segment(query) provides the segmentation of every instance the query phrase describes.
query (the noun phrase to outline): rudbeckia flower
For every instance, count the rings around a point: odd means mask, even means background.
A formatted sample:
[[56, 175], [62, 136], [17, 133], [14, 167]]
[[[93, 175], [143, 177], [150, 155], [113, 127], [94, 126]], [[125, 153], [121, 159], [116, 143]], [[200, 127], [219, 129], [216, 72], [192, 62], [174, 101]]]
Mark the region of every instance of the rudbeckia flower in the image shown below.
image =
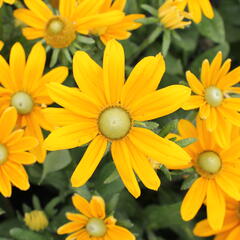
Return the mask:
[[214, 13], [213, 8], [211, 4], [210, 0], [181, 0], [181, 3], [182, 7], [186, 7], [187, 6], [190, 13], [194, 22], [197, 23], [201, 22], [202, 18], [202, 14], [206, 16], [207, 18], [211, 19], [214, 17]]
[[86, 183], [96, 169], [106, 150], [108, 143], [111, 143], [111, 151], [114, 162], [123, 182], [131, 193], [137, 198], [140, 194], [140, 189], [134, 171], [148, 188], [157, 190], [160, 184], [160, 180], [151, 166], [149, 157], [163, 164], [170, 163], [176, 166], [187, 163], [190, 159], [183, 149], [171, 141], [164, 139], [147, 129], [134, 126], [136, 121], [146, 121], [170, 114], [180, 108], [183, 103], [188, 99], [190, 92], [189, 88], [179, 85], [174, 85], [155, 91], [166, 68], [163, 58], [159, 53], [156, 57], [147, 57], [138, 63], [125, 83], [125, 64], [123, 47], [116, 41], [112, 39], [107, 45], [104, 53], [103, 68], [94, 62], [85, 52], [79, 51], [75, 54], [73, 61], [73, 73], [79, 89], [67, 87], [60, 84], [49, 84], [48, 87], [50, 96], [55, 102], [64, 107], [64, 109], [49, 109], [48, 116], [52, 115], [52, 119], [60, 119], [63, 126], [53, 131], [45, 140], [45, 148], [52, 151], [77, 147], [90, 142], [89, 146], [71, 178], [72, 186], [79, 187]]
[[2, 114], [0, 118], [0, 174], [0, 193], [6, 197], [10, 197], [12, 193], [12, 185], [15, 186], [21, 190], [26, 190], [30, 187], [27, 174], [23, 166], [24, 165], [32, 164], [36, 161], [36, 157], [28, 151], [34, 148], [38, 143], [37, 139], [29, 136], [23, 136], [25, 131], [21, 129], [17, 130], [14, 130], [16, 125], [17, 117], [17, 113], [14, 107], [10, 107], [5, 110]]
[[195, 216], [204, 202], [206, 204], [208, 221], [211, 227], [216, 230], [220, 230], [222, 227], [225, 215], [226, 203], [226, 196], [230, 197], [237, 200], [240, 200], [240, 192], [239, 185], [240, 173], [238, 170], [240, 166], [240, 153], [239, 148], [240, 140], [240, 136], [232, 138], [231, 144], [228, 148], [224, 149], [219, 146], [209, 131], [205, 127], [202, 120], [197, 119], [197, 125], [196, 129], [188, 120], [182, 120], [179, 122], [178, 129], [182, 138], [197, 138], [196, 142], [186, 147], [185, 149], [190, 155], [192, 159], [192, 164], [188, 167], [193, 167], [199, 175], [196, 181], [192, 185], [188, 191], [183, 201], [181, 208], [181, 214], [184, 220], [187, 221], [191, 220]]
[[15, 0], [0, 0], [0, 6], [1, 8], [4, 2], [10, 4], [14, 4], [15, 2]]
[[40, 144], [34, 149], [32, 151], [36, 154], [38, 162], [42, 162], [45, 160], [46, 152], [42, 147], [43, 137], [41, 127], [47, 130], [51, 130], [53, 126], [44, 116], [42, 110], [47, 107], [48, 104], [52, 104], [52, 101], [48, 95], [45, 84], [51, 82], [63, 82], [68, 74], [68, 69], [65, 67], [58, 67], [43, 75], [46, 58], [46, 51], [40, 43], [35, 44], [30, 53], [27, 62], [23, 46], [19, 43], [15, 43], [11, 50], [10, 55], [9, 65], [1, 55], [0, 58], [0, 69], [1, 77], [0, 82], [2, 86], [0, 88], [0, 113], [4, 111], [7, 107], [12, 106], [17, 110], [18, 116], [17, 127], [26, 129], [25, 134], [30, 136], [34, 136], [39, 140]]
[[207, 220], [203, 220], [196, 225], [194, 229], [194, 234], [197, 236], [202, 237], [206, 237], [216, 235], [214, 239], [215, 240], [239, 240], [240, 232], [240, 202], [229, 199], [227, 203], [226, 213], [223, 226], [221, 230], [217, 231], [214, 231], [210, 226]]
[[96, 14], [105, 0], [100, 0], [96, 1], [90, 0], [86, 0], [78, 4], [76, 0], [60, 0], [59, 5], [59, 12], [56, 16], [42, 0], [23, 0], [28, 8], [27, 10], [25, 8], [14, 11], [14, 16], [29, 26], [30, 27], [23, 28], [23, 35], [29, 40], [41, 38], [44, 38], [47, 44], [54, 48], [67, 48], [77, 38], [77, 33], [88, 34], [91, 28], [106, 27], [115, 23], [122, 19], [124, 16], [122, 12], [118, 11], [112, 11], [101, 14]]
[[[106, 42], [112, 39], [122, 40], [127, 39], [132, 35], [129, 31], [134, 30], [143, 25], [134, 21], [145, 17], [145, 15], [141, 14], [129, 14], [131, 15], [124, 16], [124, 18], [116, 23], [105, 27], [92, 28], [91, 33], [94, 34], [99, 35], [102, 42], [106, 44]], [[105, 0], [103, 4], [99, 10], [99, 13], [105, 13], [110, 12], [116, 10], [120, 11], [124, 13], [124, 9], [126, 5], [126, 0], [117, 0], [113, 1]], [[98, 0], [96, 0], [97, 3]]]
[[184, 7], [182, 7], [182, 5], [181, 0], [167, 0], [158, 10], [158, 14], [161, 24], [167, 29], [172, 29], [170, 30], [178, 29], [182, 29], [191, 24], [191, 20], [190, 22], [191, 16], [188, 12], [184, 11]]
[[57, 233], [60, 234], [71, 234], [65, 239], [77, 239], [88, 240], [92, 239], [99, 240], [120, 240], [118, 239], [127, 240], [135, 240], [135, 236], [125, 228], [116, 225], [117, 220], [112, 216], [107, 217], [105, 209], [105, 202], [101, 197], [97, 196], [93, 196], [90, 202], [85, 199], [79, 195], [75, 194], [72, 198], [73, 206], [81, 213], [66, 213], [66, 217], [72, 222], [70, 222], [58, 228]]
[[227, 121], [236, 126], [240, 126], [240, 115], [239, 111], [240, 107], [240, 98], [234, 97], [228, 93], [239, 93], [239, 87], [234, 87], [232, 86], [240, 82], [240, 67], [235, 68], [234, 70], [230, 71], [231, 63], [230, 59], [226, 60], [222, 66], [222, 54], [223, 53], [219, 52], [214, 59], [210, 65], [208, 60], [204, 60], [202, 64], [201, 75], [200, 80], [193, 74], [189, 70], [186, 74], [187, 81], [191, 88], [194, 94], [190, 97], [188, 101], [184, 104], [183, 109], [188, 110], [195, 109], [199, 109], [199, 117], [204, 120], [208, 131], [214, 132], [216, 139], [221, 146], [225, 146], [227, 144], [222, 140], [222, 136], [228, 136], [227, 129], [229, 129], [222, 126], [225, 126]]

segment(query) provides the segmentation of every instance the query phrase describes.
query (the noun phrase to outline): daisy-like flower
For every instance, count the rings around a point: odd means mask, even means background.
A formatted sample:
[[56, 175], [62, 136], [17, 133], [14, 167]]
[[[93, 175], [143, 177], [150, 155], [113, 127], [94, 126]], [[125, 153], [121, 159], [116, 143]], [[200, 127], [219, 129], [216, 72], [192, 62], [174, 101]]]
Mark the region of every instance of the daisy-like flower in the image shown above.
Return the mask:
[[231, 87], [240, 82], [240, 66], [230, 72], [231, 63], [230, 59], [226, 60], [222, 66], [222, 54], [223, 53], [219, 52], [214, 59], [210, 65], [208, 60], [204, 60], [202, 64], [201, 75], [200, 80], [193, 74], [189, 71], [185, 74], [189, 85], [194, 93], [184, 105], [182, 109], [188, 110], [195, 109], [199, 109], [199, 117], [204, 120], [205, 123], [208, 130], [214, 133], [216, 139], [221, 146], [225, 146], [224, 137], [228, 135], [228, 128], [222, 126], [225, 126], [227, 121], [228, 121], [234, 125], [240, 126], [240, 113], [238, 112], [240, 108], [240, 98], [233, 97], [228, 93], [237, 93], [240, 89], [237, 87]]
[[45, 84], [51, 82], [63, 82], [68, 74], [68, 69], [65, 67], [58, 67], [43, 75], [46, 58], [46, 51], [40, 43], [35, 44], [30, 53], [27, 62], [23, 46], [19, 43], [15, 43], [11, 50], [10, 55], [9, 65], [1, 55], [0, 58], [0, 69], [1, 77], [0, 82], [2, 85], [0, 88], [0, 113], [4, 111], [7, 107], [12, 106], [16, 108], [18, 115], [17, 127], [21, 128], [25, 128], [25, 135], [34, 136], [38, 139], [40, 143], [36, 148], [32, 150], [37, 157], [38, 162], [43, 162], [45, 159], [46, 152], [42, 147], [43, 137], [41, 127], [47, 130], [51, 130], [53, 126], [50, 123], [43, 115], [42, 109], [46, 108], [48, 104], [52, 104], [52, 101], [48, 95]]
[[17, 113], [14, 107], [10, 107], [5, 110], [2, 114], [0, 118], [0, 174], [0, 193], [6, 197], [10, 197], [12, 193], [12, 185], [22, 190], [26, 190], [30, 187], [27, 174], [23, 166], [24, 165], [32, 164], [36, 161], [36, 157], [28, 151], [34, 148], [38, 143], [37, 139], [29, 136], [24, 136], [24, 130], [20, 129], [15, 131], [14, 129], [16, 125], [17, 117]]
[[240, 202], [229, 199], [227, 203], [226, 213], [223, 226], [221, 230], [219, 231], [214, 231], [210, 226], [207, 220], [203, 220], [196, 225], [194, 229], [194, 234], [197, 236], [202, 237], [206, 237], [214, 235], [216, 235], [214, 239], [215, 240], [238, 240], [240, 235]]
[[165, 64], [163, 58], [159, 53], [156, 57], [147, 57], [140, 61], [131, 73], [125, 84], [125, 71], [124, 52], [122, 47], [116, 40], [111, 40], [107, 44], [104, 54], [103, 69], [98, 65], [84, 52], [78, 51], [75, 55], [73, 61], [73, 73], [79, 89], [67, 87], [60, 84], [49, 84], [49, 93], [53, 100], [66, 109], [49, 109], [48, 116], [59, 120], [63, 127], [54, 130], [45, 141], [45, 148], [52, 151], [77, 147], [90, 142], [89, 146], [71, 178], [72, 186], [77, 187], [86, 183], [97, 167], [107, 148], [107, 144], [111, 143], [111, 151], [114, 162], [123, 182], [131, 193], [137, 198], [140, 194], [140, 189], [134, 171], [148, 188], [157, 190], [161, 182], [149, 162], [149, 157], [163, 164], [168, 163], [177, 166], [189, 162], [190, 158], [183, 149], [171, 141], [162, 138], [147, 129], [134, 126], [135, 121], [145, 121], [167, 115], [177, 110], [189, 97], [190, 89], [180, 85], [174, 85], [155, 91], [165, 70]]
[[184, 11], [184, 6], [182, 6], [181, 0], [167, 0], [158, 10], [158, 15], [160, 19], [161, 24], [167, 29], [172, 29], [170, 30], [178, 29], [182, 29], [191, 24], [191, 16], [188, 12]]
[[90, 202], [85, 199], [79, 195], [75, 194], [72, 198], [73, 206], [82, 214], [76, 213], [66, 213], [66, 217], [72, 222], [70, 222], [58, 228], [57, 233], [60, 234], [71, 234], [65, 240], [75, 240], [79, 239], [84, 240], [92, 240], [90, 239], [99, 240], [116, 240], [120, 239], [127, 240], [135, 240], [135, 236], [125, 228], [116, 225], [117, 220], [112, 216], [107, 217], [105, 211], [105, 202], [101, 197], [97, 196], [93, 196]]
[[15, 2], [15, 0], [0, 0], [0, 7], [2, 7], [3, 3], [14, 4]]
[[214, 13], [213, 8], [211, 4], [210, 0], [181, 0], [181, 4], [184, 9], [187, 6], [190, 13], [194, 22], [197, 23], [201, 22], [202, 18], [202, 14], [206, 16], [207, 18], [211, 19], [214, 17]]
[[181, 138], [197, 138], [196, 142], [186, 147], [185, 150], [189, 153], [192, 158], [192, 164], [188, 167], [193, 167], [199, 175], [196, 181], [192, 185], [188, 191], [183, 201], [181, 208], [181, 214], [184, 220], [191, 220], [197, 213], [203, 203], [206, 203], [207, 211], [207, 216], [209, 223], [213, 229], [220, 230], [222, 226], [225, 215], [226, 195], [236, 200], [240, 200], [240, 193], [239, 186], [240, 174], [238, 170], [240, 166], [240, 153], [239, 149], [240, 139], [239, 135], [233, 138], [230, 146], [226, 149], [221, 148], [216, 142], [214, 138], [208, 130], [205, 127], [202, 120], [197, 119], [197, 129], [187, 120], [180, 120], [178, 127]]
[[29, 40], [41, 38], [44, 38], [47, 44], [54, 48], [65, 48], [71, 45], [71, 43], [77, 38], [77, 33], [88, 34], [90, 29], [109, 26], [123, 18], [123, 13], [119, 11], [112, 11], [101, 14], [96, 14], [105, 0], [100, 0], [96, 1], [90, 0], [86, 0], [78, 4], [76, 0], [59, 0], [59, 14], [55, 15], [53, 13], [45, 3], [41, 0], [23, 0], [28, 8], [29, 9], [19, 9], [14, 12], [14, 16], [29, 26], [30, 27], [23, 28], [23, 35]]
[[[129, 31], [134, 30], [143, 25], [134, 21], [145, 17], [145, 15], [141, 14], [131, 14], [126, 16], [123, 19], [116, 23], [109, 26], [104, 27], [100, 27], [92, 29], [90, 33], [100, 36], [101, 41], [105, 44], [106, 44], [106, 42], [112, 39], [122, 40], [127, 39], [132, 35]], [[124, 13], [124, 9], [126, 5], [126, 0], [115, 0], [114, 2], [107, 0], [105, 0], [99, 11], [99, 13], [105, 13], [110, 12], [116, 10], [120, 11]], [[98, 0], [96, 0], [97, 3]]]

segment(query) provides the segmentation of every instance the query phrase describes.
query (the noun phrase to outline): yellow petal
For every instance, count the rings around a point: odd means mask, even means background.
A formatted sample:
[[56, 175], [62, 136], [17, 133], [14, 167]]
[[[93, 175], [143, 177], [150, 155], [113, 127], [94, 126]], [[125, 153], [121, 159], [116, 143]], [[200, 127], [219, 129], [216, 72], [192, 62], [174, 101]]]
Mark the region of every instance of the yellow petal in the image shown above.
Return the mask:
[[216, 234], [216, 230], [215, 232], [210, 226], [207, 220], [203, 220], [196, 224], [196, 225], [193, 231], [196, 236], [202, 237], [206, 237], [211, 236]]
[[93, 122], [89, 120], [90, 121], [86, 121], [77, 123], [59, 128], [56, 129], [51, 132], [45, 140], [44, 143], [43, 147], [49, 150], [53, 151], [57, 150], [68, 149], [78, 147], [89, 142], [90, 141], [97, 135], [98, 131], [96, 128], [96, 126], [95, 122]]
[[88, 220], [89, 219], [85, 216], [81, 214], [75, 213], [71, 213], [67, 212], [66, 215], [67, 219], [69, 219], [71, 221], [75, 221], [80, 223], [87, 224]]
[[0, 118], [0, 141], [2, 141], [6, 140], [11, 133], [14, 128], [15, 128], [17, 119], [17, 112], [15, 108], [13, 107], [8, 107], [3, 113]]
[[100, 197], [96, 196], [93, 196], [90, 202], [90, 208], [93, 216], [96, 218], [104, 219], [106, 215], [105, 212], [105, 204], [104, 200]]
[[225, 215], [225, 210], [226, 206], [225, 201], [224, 194], [216, 183], [215, 180], [210, 180], [208, 183], [207, 196], [206, 200], [207, 210], [207, 215], [210, 226], [215, 230], [220, 230], [222, 227]]
[[32, 40], [39, 38], [43, 38], [45, 35], [45, 34], [44, 30], [40, 29], [37, 29], [29, 27], [26, 27], [22, 29], [22, 34], [27, 38], [25, 39]]
[[[169, 114], [177, 110], [187, 101], [190, 96], [191, 91], [190, 88], [184, 87], [186, 86], [176, 85], [172, 85], [159, 90], [149, 94], [143, 97], [137, 101], [135, 103], [131, 110], [131, 114], [134, 120], [143, 121], [149, 120], [161, 117]], [[175, 100], [178, 99], [178, 101]]]
[[131, 109], [131, 103], [133, 103], [139, 99], [140, 98], [152, 92], [157, 88], [162, 77], [165, 71], [165, 63], [163, 58], [161, 54], [159, 54], [155, 57], [146, 57], [139, 62], [134, 68], [131, 73], [123, 88], [121, 99], [122, 102], [124, 106], [129, 106], [129, 104]]
[[208, 130], [209, 131], [211, 132], [215, 130], [217, 126], [218, 122], [216, 108], [214, 107], [210, 107], [210, 111], [209, 115], [206, 120], [206, 126]]
[[204, 201], [206, 195], [208, 183], [208, 180], [205, 179], [200, 177], [200, 178], [197, 179], [192, 185], [185, 196], [181, 206], [181, 214], [182, 218], [186, 221], [193, 219], [202, 205]]
[[9, 157], [10, 160], [21, 164], [27, 165], [32, 164], [36, 162], [36, 156], [31, 153], [25, 152], [20, 152], [18, 153], [12, 153]]
[[89, 95], [93, 98], [100, 102], [102, 104], [106, 104], [106, 100], [104, 95], [103, 80], [103, 73], [102, 69], [97, 63], [92, 60], [88, 54], [82, 51], [79, 51], [75, 53], [73, 60], [73, 71], [74, 77], [78, 86], [80, 89], [82, 91]]
[[195, 23], [199, 23], [200, 22], [202, 18], [201, 9], [199, 4], [198, 1], [194, 0], [188, 0], [188, 7], [189, 11], [191, 14], [192, 18]]
[[227, 240], [235, 240], [239, 238], [240, 234], [240, 226], [237, 227], [230, 232], [227, 238]]
[[228, 118], [228, 122], [229, 120], [233, 125], [240, 126], [240, 113], [238, 113], [238, 112], [228, 108], [226, 106], [224, 107], [222, 106], [218, 108], [219, 113], [223, 115], [227, 120]]
[[67, 0], [69, 1], [64, 0], [60, 0], [59, 3], [59, 9], [60, 15], [67, 18], [67, 19], [71, 18], [71, 17], [73, 14], [76, 8], [76, 0]]
[[201, 96], [195, 95], [191, 95], [193, 96], [190, 96], [186, 102], [182, 104], [182, 108], [185, 110], [190, 110], [198, 108], [201, 108], [204, 104], [204, 98]]
[[2, 168], [0, 168], [0, 191], [4, 197], [10, 197], [12, 193], [12, 187], [8, 176]]
[[207, 18], [211, 19], [214, 17], [213, 6], [212, 8], [211, 4], [209, 0], [200, 0], [199, 3], [204, 14]]
[[209, 116], [210, 112], [210, 105], [206, 103], [204, 103], [204, 104], [200, 106], [199, 112], [199, 116], [202, 120], [206, 120]]
[[111, 236], [110, 237], [110, 239], [115, 240], [121, 239], [128, 240], [133, 240], [137, 239], [135, 237], [131, 232], [124, 228], [119, 226], [113, 225], [108, 228], [107, 235]]
[[187, 120], [181, 119], [178, 123], [178, 130], [180, 134], [183, 138], [197, 138], [197, 132], [195, 127], [191, 122]]
[[186, 77], [189, 85], [195, 94], [202, 95], [204, 94], [204, 88], [202, 84], [196, 77], [196, 76], [189, 71], [186, 72]]
[[109, 104], [117, 104], [120, 100], [123, 84], [124, 86], [125, 72], [125, 59], [123, 47], [122, 48], [121, 44], [114, 40], [110, 40], [107, 44], [106, 48], [104, 52], [103, 66], [104, 86], [105, 93], [107, 100]]
[[103, 137], [99, 135], [90, 143], [87, 149], [75, 170], [71, 178], [71, 182], [73, 186], [74, 187], [78, 187], [84, 185], [92, 175], [102, 158], [106, 150], [107, 144], [107, 140]]
[[71, 222], [64, 224], [64, 225], [57, 229], [57, 233], [60, 234], [65, 234], [74, 232], [79, 230], [83, 228], [84, 226], [84, 225], [78, 222]]
[[125, 140], [118, 140], [120, 141], [116, 141], [112, 142], [111, 151], [114, 162], [120, 176], [124, 184], [130, 193], [136, 198], [140, 196], [141, 192], [132, 167], [133, 167], [131, 161], [131, 157], [128, 150], [127, 145], [124, 141]]
[[133, 127], [131, 131], [128, 136], [131, 141], [139, 151], [143, 153], [147, 156], [148, 156], [154, 160], [160, 162], [160, 163], [168, 165], [168, 164], [176, 167], [188, 164], [191, 158], [190, 157], [182, 148], [173, 142], [169, 140], [162, 138], [149, 130], [148, 129], [140, 128]]
[[81, 196], [77, 194], [74, 194], [72, 197], [72, 201], [75, 208], [84, 215], [90, 218], [94, 217], [93, 216], [91, 212], [90, 205], [90, 204], [86, 199]]

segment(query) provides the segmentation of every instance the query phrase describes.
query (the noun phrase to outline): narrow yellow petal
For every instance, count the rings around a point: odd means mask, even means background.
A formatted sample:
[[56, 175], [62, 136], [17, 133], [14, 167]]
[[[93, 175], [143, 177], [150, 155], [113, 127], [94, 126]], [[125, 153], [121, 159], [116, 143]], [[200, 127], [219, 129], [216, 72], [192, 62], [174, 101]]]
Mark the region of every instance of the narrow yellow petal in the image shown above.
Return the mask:
[[196, 76], [189, 71], [186, 72], [186, 77], [189, 85], [195, 94], [202, 95], [204, 94], [204, 88], [201, 82], [198, 80]]
[[105, 204], [104, 200], [100, 197], [96, 196], [93, 196], [90, 202], [90, 208], [93, 216], [96, 218], [104, 219], [106, 217], [105, 210]]

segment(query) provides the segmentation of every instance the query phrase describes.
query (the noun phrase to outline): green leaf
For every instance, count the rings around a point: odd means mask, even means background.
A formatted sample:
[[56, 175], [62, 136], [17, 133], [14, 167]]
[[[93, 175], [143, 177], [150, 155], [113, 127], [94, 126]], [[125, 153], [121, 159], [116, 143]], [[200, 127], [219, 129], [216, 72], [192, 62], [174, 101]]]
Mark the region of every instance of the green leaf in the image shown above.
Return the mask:
[[155, 17], [147, 17], [149, 18], [144, 18], [135, 20], [135, 22], [142, 23], [140, 24], [147, 25], [157, 23], [159, 22], [159, 19]]
[[163, 165], [162, 165], [160, 169], [162, 171], [169, 181], [173, 180], [172, 179], [170, 171]]
[[46, 237], [47, 236], [42, 235], [39, 233], [28, 230], [27, 230], [20, 228], [14, 228], [10, 230], [10, 237], [11, 235], [14, 239], [19, 240], [46, 240], [51, 239]]
[[43, 165], [43, 171], [42, 176], [40, 182], [41, 183], [49, 173], [58, 171], [64, 168], [70, 164], [72, 160], [71, 157], [71, 156], [68, 150], [62, 150], [58, 151], [50, 152], [47, 156], [45, 161]]
[[5, 214], [5, 212], [1, 207], [0, 209], [0, 216], [4, 214]]
[[162, 137], [164, 137], [168, 135], [168, 134], [173, 132], [177, 129], [178, 119], [175, 119], [171, 121], [166, 124], [160, 131], [159, 135]]
[[154, 8], [151, 6], [147, 4], [143, 4], [142, 3], [141, 8], [145, 10], [149, 13], [154, 16], [157, 16], [158, 18], [158, 10], [155, 8]]
[[41, 208], [41, 204], [39, 198], [35, 195], [34, 194], [32, 200], [34, 209], [39, 210], [43, 209]]
[[202, 20], [197, 26], [198, 29], [201, 34], [214, 42], [219, 43], [223, 43], [225, 40], [225, 30], [223, 20], [221, 16], [218, 12], [219, 11], [215, 11], [215, 16], [213, 19], [209, 19], [205, 17]]
[[195, 138], [188, 138], [184, 139], [176, 141], [174, 142], [183, 148], [186, 147], [191, 144], [195, 142], [196, 142], [197, 139]]
[[162, 48], [162, 52], [163, 56], [166, 56], [170, 47], [171, 41], [171, 31], [167, 30], [165, 30], [163, 34], [163, 39]]
[[57, 211], [56, 207], [62, 200], [62, 198], [63, 197], [59, 196], [54, 198], [49, 202], [47, 202], [49, 203], [45, 206], [44, 211], [48, 217], [52, 217], [56, 214], [58, 210]]
[[181, 186], [181, 190], [186, 190], [190, 188], [194, 181], [198, 178], [198, 174], [195, 173], [191, 175], [185, 179]]

